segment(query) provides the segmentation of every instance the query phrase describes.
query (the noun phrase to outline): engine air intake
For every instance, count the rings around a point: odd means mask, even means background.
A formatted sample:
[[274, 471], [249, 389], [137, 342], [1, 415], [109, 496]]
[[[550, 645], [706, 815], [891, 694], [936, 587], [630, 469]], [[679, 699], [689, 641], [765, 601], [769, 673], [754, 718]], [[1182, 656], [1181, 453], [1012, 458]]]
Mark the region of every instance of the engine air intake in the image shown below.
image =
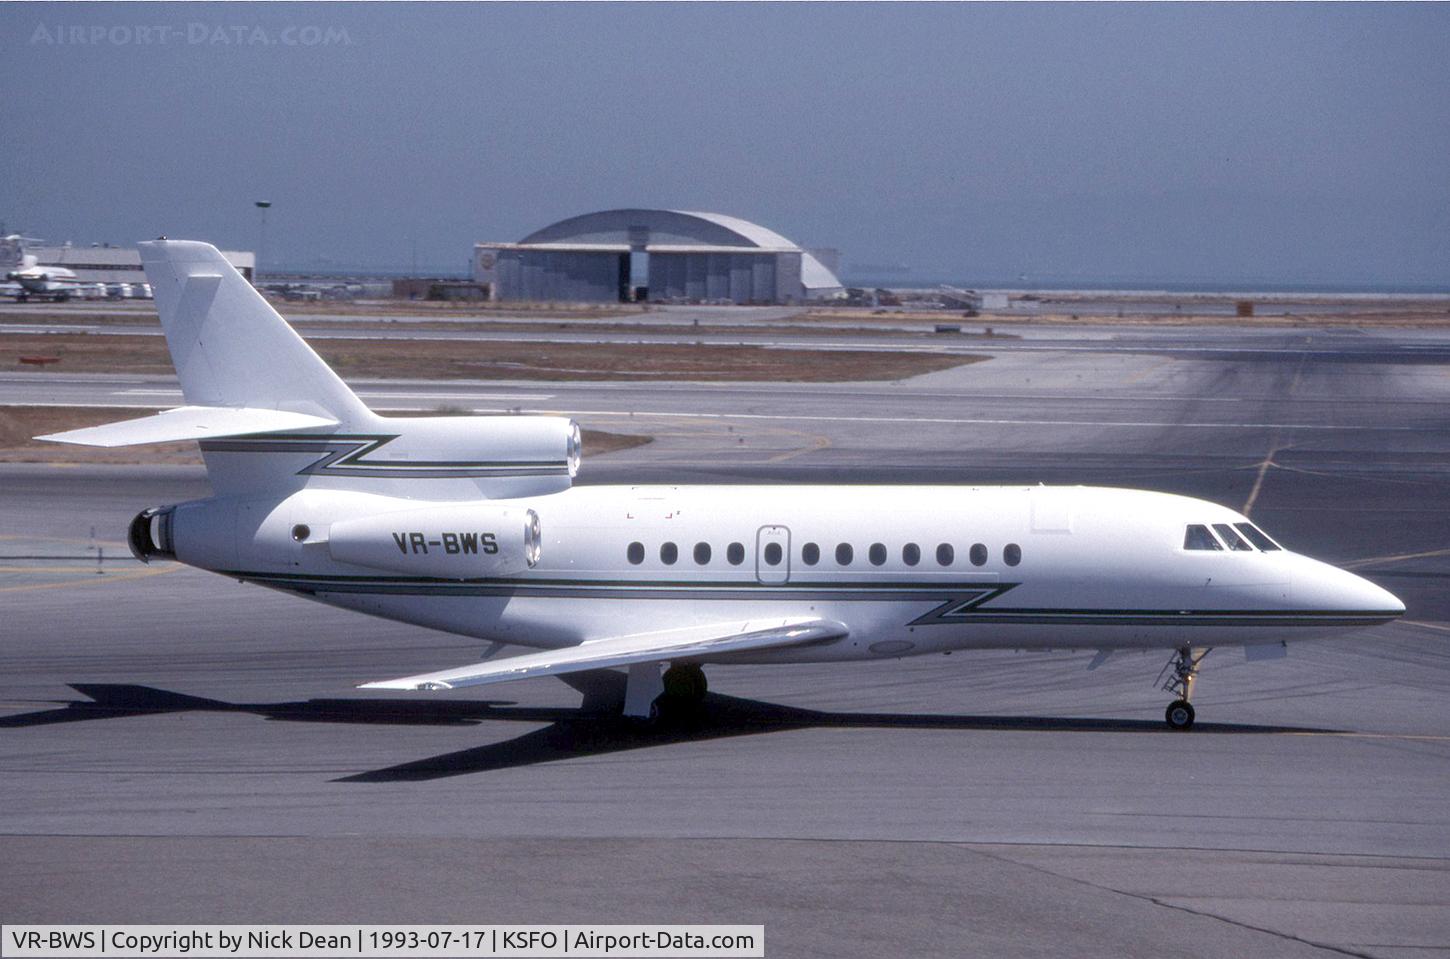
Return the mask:
[[143, 563], [149, 563], [152, 558], [175, 559], [172, 531], [172, 522], [175, 506], [148, 508], [137, 515], [132, 521], [128, 530], [128, 545], [133, 556]]

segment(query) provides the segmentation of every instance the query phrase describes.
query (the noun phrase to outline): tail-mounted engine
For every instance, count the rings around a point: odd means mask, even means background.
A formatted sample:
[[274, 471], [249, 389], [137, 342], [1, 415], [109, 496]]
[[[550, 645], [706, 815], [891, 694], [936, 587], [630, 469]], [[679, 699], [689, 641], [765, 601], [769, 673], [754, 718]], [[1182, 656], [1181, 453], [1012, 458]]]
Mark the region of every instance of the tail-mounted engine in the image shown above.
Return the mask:
[[132, 521], [128, 530], [128, 545], [134, 557], [144, 563], [149, 563], [152, 558], [175, 559], [175, 555], [172, 526], [175, 506], [148, 508], [137, 515]]

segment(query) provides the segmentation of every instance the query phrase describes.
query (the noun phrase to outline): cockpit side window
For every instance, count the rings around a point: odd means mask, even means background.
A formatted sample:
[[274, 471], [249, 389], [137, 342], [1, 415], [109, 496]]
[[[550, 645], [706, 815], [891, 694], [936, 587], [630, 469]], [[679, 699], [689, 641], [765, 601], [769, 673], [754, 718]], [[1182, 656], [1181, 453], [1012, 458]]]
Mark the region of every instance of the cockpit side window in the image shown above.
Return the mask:
[[1186, 530], [1184, 544], [1184, 550], [1207, 550], [1220, 551], [1224, 548], [1205, 525], [1189, 525]]
[[1213, 524], [1213, 529], [1218, 533], [1220, 538], [1227, 544], [1230, 550], [1239, 551], [1253, 551], [1253, 547], [1228, 524]]
[[1261, 550], [1266, 552], [1279, 550], [1283, 548], [1251, 523], [1244, 522], [1235, 524], [1236, 528], [1256, 546]]

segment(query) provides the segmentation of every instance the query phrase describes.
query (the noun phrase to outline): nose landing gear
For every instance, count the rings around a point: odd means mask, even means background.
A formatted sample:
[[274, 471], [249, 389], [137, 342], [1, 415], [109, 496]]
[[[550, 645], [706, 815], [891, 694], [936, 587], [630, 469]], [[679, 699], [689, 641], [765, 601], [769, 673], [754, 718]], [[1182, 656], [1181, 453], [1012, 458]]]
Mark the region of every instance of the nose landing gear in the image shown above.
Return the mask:
[[1165, 711], [1165, 720], [1172, 730], [1185, 731], [1191, 728], [1195, 719], [1195, 712], [1190, 702], [1199, 665], [1212, 648], [1195, 653], [1192, 647], [1187, 645], [1178, 648], [1160, 673], [1158, 679], [1161, 689], [1176, 696]]

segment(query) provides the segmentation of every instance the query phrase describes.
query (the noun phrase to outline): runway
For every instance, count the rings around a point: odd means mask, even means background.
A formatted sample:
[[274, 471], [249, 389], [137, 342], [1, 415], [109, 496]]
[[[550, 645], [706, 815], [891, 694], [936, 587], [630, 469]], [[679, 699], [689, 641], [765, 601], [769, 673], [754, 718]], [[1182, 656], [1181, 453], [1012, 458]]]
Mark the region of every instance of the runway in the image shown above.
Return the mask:
[[[1450, 336], [1442, 327], [1348, 327], [1316, 329], [1268, 323], [1186, 327], [1102, 322], [1020, 324], [995, 322], [990, 318], [948, 322], [957, 332], [936, 332], [938, 322], [900, 314], [883, 323], [849, 319], [825, 325], [791, 325], [787, 316], [781, 324], [704, 318], [702, 326], [670, 318], [625, 316], [605, 320], [549, 321], [535, 318], [297, 317], [294, 328], [308, 340], [439, 341], [474, 344], [485, 351], [490, 341], [596, 345], [757, 347], [788, 350], [914, 352], [977, 354], [1049, 353], [1142, 353], [1213, 359], [1237, 358], [1282, 361], [1287, 358], [1313, 357], [1351, 362], [1441, 363], [1450, 360]], [[158, 324], [103, 324], [33, 319], [20, 322], [0, 322], [0, 334], [62, 334], [107, 337], [161, 337]], [[523, 323], [532, 329], [488, 329], [490, 325]]]
[[[988, 653], [842, 666], [714, 667], [705, 719], [659, 737], [640, 733], [581, 707], [581, 689], [548, 679], [441, 695], [359, 693], [354, 683], [466, 662], [479, 651], [465, 639], [374, 621], [166, 564], [143, 569], [120, 552], [119, 531], [140, 507], [206, 494], [204, 476], [193, 468], [0, 466], [0, 598], [5, 610], [0, 660], [0, 912], [11, 921], [764, 922], [769, 955], [1420, 956], [1450, 952], [1450, 602], [1450, 392], [1436, 337], [1302, 333], [1255, 353], [1247, 339], [1177, 330], [1168, 344], [1074, 341], [1072, 350], [999, 351], [991, 361], [895, 384], [355, 384], [376, 407], [414, 410], [444, 403], [572, 413], [586, 426], [657, 435], [655, 443], [587, 460], [581, 481], [1049, 482], [1126, 485], [1189, 493], [1241, 508], [1288, 546], [1356, 569], [1406, 600], [1406, 621], [1343, 640], [1296, 644], [1287, 659], [1255, 664], [1228, 650], [1209, 656], [1197, 692], [1200, 726], [1187, 736], [1161, 730], [1160, 657], [1125, 653], [1087, 673], [1087, 655]], [[0, 401], [169, 406], [166, 380], [6, 373]], [[591, 677], [583, 692], [605, 692], [609, 677]], [[90, 526], [106, 550], [97, 563]]]

